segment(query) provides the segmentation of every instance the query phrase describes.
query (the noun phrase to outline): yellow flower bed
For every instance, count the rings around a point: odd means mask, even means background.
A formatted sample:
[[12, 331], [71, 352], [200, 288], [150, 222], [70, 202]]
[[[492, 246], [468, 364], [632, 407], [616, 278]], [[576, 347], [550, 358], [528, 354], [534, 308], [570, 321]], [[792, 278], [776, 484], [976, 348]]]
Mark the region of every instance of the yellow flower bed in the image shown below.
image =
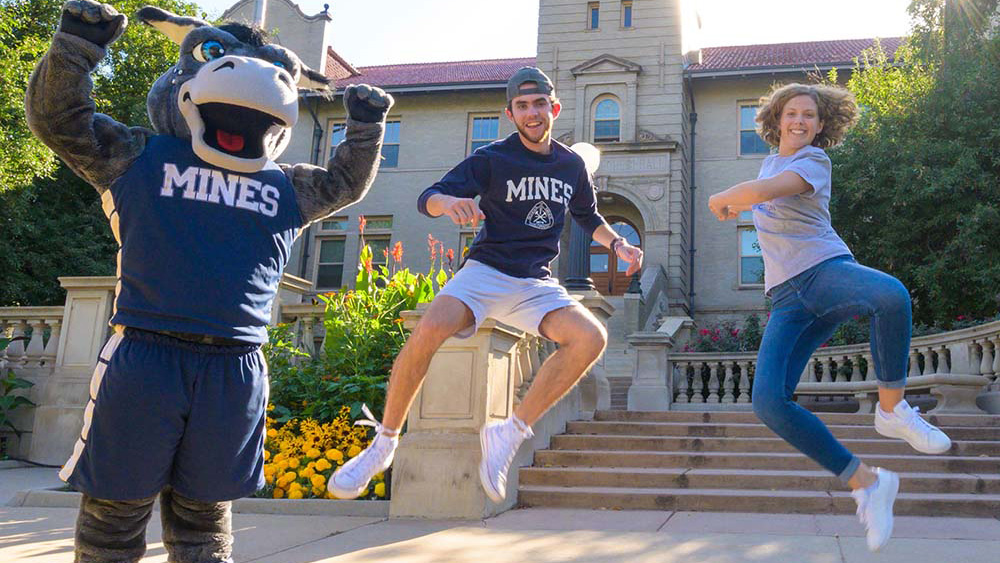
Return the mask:
[[[258, 492], [258, 496], [295, 499], [312, 498], [335, 499], [326, 489], [327, 481], [335, 469], [362, 451], [370, 442], [367, 427], [353, 426], [349, 416], [351, 408], [344, 406], [332, 423], [320, 424], [312, 419], [292, 420], [277, 428], [274, 420], [268, 416], [264, 457], [265, 488]], [[368, 490], [359, 495], [359, 499], [371, 499], [384, 498], [387, 492], [384, 475], [380, 473], [373, 478]]]

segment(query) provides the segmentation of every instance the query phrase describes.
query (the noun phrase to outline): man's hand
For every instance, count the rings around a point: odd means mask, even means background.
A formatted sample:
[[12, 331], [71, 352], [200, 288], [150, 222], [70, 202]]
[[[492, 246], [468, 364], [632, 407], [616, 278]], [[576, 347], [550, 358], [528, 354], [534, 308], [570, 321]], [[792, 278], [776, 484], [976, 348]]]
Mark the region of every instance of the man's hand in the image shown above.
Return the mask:
[[112, 6], [89, 0], [68, 0], [63, 5], [59, 30], [85, 39], [104, 49], [123, 33], [127, 25], [127, 17], [118, 13]]
[[630, 276], [641, 269], [643, 259], [643, 254], [642, 250], [627, 243], [627, 241], [617, 245], [616, 253], [619, 259], [629, 263], [629, 267], [626, 272], [626, 276]]
[[471, 224], [474, 228], [480, 220], [484, 220], [485, 216], [480, 209], [474, 199], [444, 196], [450, 198], [443, 202], [444, 208], [443, 210], [444, 214], [451, 218], [453, 222], [459, 225], [464, 225]]

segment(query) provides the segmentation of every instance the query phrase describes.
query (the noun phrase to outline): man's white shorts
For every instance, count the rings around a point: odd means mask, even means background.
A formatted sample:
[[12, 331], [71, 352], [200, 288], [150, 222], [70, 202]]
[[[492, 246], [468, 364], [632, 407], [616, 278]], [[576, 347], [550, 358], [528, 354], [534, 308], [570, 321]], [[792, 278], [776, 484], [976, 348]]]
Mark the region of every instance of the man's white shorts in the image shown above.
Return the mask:
[[540, 336], [539, 326], [546, 314], [554, 310], [574, 305], [579, 302], [571, 297], [555, 278], [542, 279], [513, 277], [483, 263], [468, 259], [465, 264], [437, 295], [446, 295], [458, 299], [471, 310], [475, 318], [475, 324], [459, 331], [455, 336], [459, 338], [471, 337], [486, 318], [490, 317], [523, 331]]

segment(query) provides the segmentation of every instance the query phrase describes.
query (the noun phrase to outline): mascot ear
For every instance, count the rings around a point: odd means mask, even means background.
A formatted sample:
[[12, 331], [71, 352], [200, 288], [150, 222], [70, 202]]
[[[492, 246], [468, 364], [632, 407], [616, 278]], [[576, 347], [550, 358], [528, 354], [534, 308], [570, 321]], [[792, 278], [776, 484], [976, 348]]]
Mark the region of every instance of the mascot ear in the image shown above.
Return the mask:
[[165, 35], [175, 44], [180, 45], [189, 32], [197, 28], [209, 25], [208, 23], [196, 18], [180, 16], [153, 6], [146, 6], [137, 11], [137, 17], [144, 23], [153, 27]]
[[322, 74], [308, 67], [303, 67], [300, 77], [297, 84], [298, 88], [318, 90], [327, 90], [331, 82], [329, 78]]

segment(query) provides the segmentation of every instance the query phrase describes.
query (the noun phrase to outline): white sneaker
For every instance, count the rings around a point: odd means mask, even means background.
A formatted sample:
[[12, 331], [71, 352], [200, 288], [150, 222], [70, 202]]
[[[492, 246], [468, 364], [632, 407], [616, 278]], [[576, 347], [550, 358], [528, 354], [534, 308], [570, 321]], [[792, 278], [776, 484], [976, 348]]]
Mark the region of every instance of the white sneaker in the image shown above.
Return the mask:
[[354, 425], [373, 426], [376, 432], [375, 437], [366, 449], [337, 469], [328, 481], [327, 488], [332, 495], [340, 499], [354, 499], [367, 489], [370, 481], [375, 475], [384, 471], [391, 465], [399, 439], [398, 435], [390, 437], [383, 434], [384, 429], [381, 424], [377, 423], [366, 405], [361, 408], [368, 419], [357, 420]]
[[483, 427], [480, 434], [482, 453], [482, 458], [479, 469], [479, 474], [483, 488], [487, 496], [495, 503], [501, 503], [506, 495], [507, 474], [517, 451], [523, 441], [533, 436], [532, 430], [512, 417], [503, 421], [488, 424]]
[[951, 448], [952, 442], [946, 434], [919, 416], [919, 407], [910, 407], [906, 401], [902, 400], [895, 407], [892, 413], [885, 413], [878, 404], [876, 405], [875, 428], [878, 433], [886, 437], [903, 439], [920, 452], [928, 454], [937, 454], [946, 452]]
[[899, 483], [898, 475], [890, 471], [880, 468], [873, 468], [878, 476], [876, 483], [870, 487], [862, 489], [856, 489], [851, 493], [858, 505], [857, 514], [866, 529], [866, 536], [868, 548], [872, 551], [878, 551], [891, 537], [893, 526], [893, 505], [898, 491]]

